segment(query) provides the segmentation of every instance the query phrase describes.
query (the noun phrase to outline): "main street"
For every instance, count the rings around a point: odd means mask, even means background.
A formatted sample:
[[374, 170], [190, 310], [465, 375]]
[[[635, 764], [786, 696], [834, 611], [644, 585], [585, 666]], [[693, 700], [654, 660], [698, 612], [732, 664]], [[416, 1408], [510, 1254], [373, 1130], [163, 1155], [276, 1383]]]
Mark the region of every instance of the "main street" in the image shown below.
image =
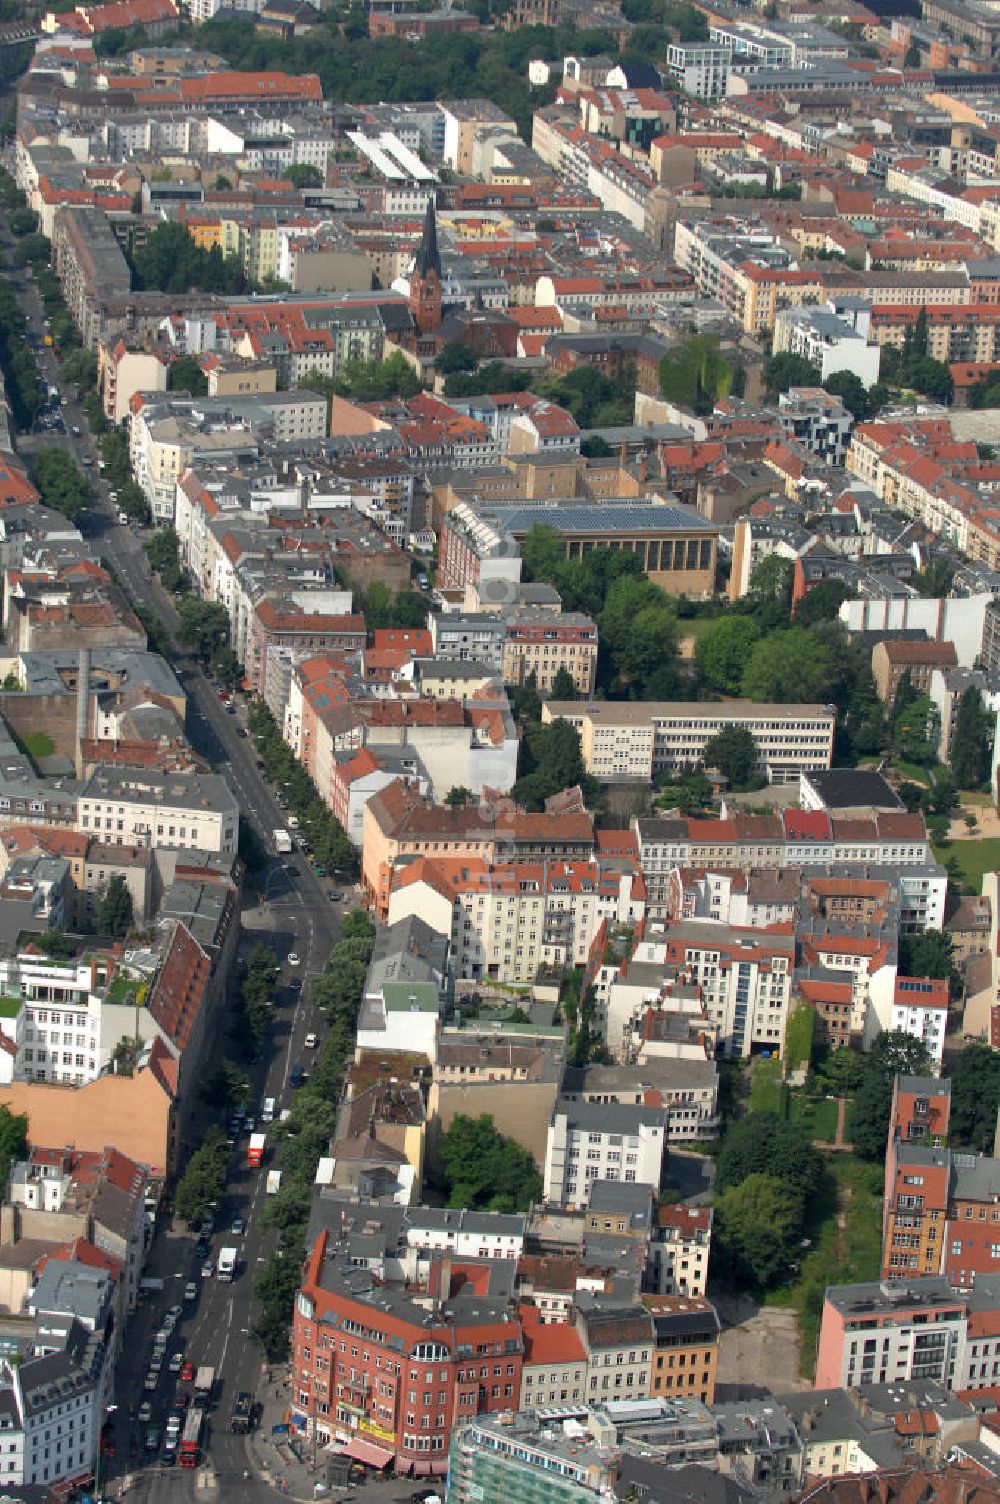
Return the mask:
[[[104, 1493], [130, 1493], [153, 1501], [197, 1498], [207, 1487], [225, 1498], [264, 1502], [281, 1495], [259, 1479], [248, 1438], [229, 1432], [233, 1397], [244, 1389], [263, 1399], [263, 1353], [250, 1335], [257, 1315], [252, 1284], [276, 1246], [276, 1235], [261, 1228], [266, 1171], [246, 1168], [246, 1135], [240, 1136], [233, 1153], [224, 1198], [216, 1212], [211, 1257], [217, 1262], [219, 1247], [237, 1245], [240, 1263], [234, 1283], [202, 1277], [193, 1234], [158, 1225], [146, 1273], [164, 1280], [164, 1290], [142, 1302], [128, 1329], [117, 1374], [113, 1426], [116, 1454], [100, 1482]], [[252, 1071], [252, 1110], [259, 1114], [264, 1096], [275, 1098], [275, 1118], [290, 1100], [289, 1073], [294, 1063], [310, 1064], [303, 1040], [310, 1031], [323, 1038], [325, 1021], [311, 1001], [310, 979], [323, 969], [339, 928], [339, 909], [300, 851], [271, 861], [256, 883], [247, 884], [243, 952], [259, 939], [273, 949], [282, 964], [273, 1034]], [[217, 1384], [202, 1469], [165, 1468], [143, 1451], [147, 1427], [137, 1419], [143, 1400], [151, 1399], [154, 1424], [163, 1427], [178, 1383], [166, 1365], [152, 1396], [143, 1389], [154, 1333], [173, 1304], [183, 1308], [168, 1354], [183, 1346], [185, 1359], [216, 1368]], [[227, 779], [265, 850], [273, 852], [273, 830], [286, 824], [286, 815], [257, 766], [251, 740], [241, 734], [243, 715], [230, 713], [195, 661], [182, 658], [174, 663], [188, 697], [187, 732], [192, 745]], [[89, 476], [97, 499], [82, 529], [135, 603], [157, 615], [172, 633], [180, 625], [173, 603], [150, 573], [141, 540], [131, 528], [119, 525], [98, 468], [98, 454], [79, 404], [67, 393], [66, 432], [27, 436], [18, 445], [27, 460], [43, 444], [64, 448]], [[31, 277], [14, 275], [44, 378], [59, 387], [59, 366], [42, 340], [44, 320]], [[182, 1301], [187, 1281], [197, 1283], [197, 1302]], [[244, 1219], [245, 1231], [236, 1237], [229, 1232], [236, 1218]], [[224, 1047], [226, 1020], [221, 1021], [220, 1050]], [[218, 1061], [204, 1061], [206, 1078]], [[296, 967], [286, 961], [293, 952], [301, 959]]]

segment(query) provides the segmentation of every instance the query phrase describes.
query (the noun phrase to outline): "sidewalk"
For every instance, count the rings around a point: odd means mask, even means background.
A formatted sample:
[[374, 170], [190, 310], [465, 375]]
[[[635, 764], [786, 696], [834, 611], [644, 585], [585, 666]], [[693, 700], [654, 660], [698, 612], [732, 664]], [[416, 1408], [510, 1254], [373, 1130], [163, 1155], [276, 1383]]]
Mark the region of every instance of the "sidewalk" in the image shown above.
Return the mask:
[[[290, 1394], [284, 1366], [259, 1383], [257, 1395], [261, 1410], [259, 1426], [248, 1437], [248, 1455], [262, 1481], [287, 1497], [305, 1504], [325, 1495], [325, 1455], [319, 1451], [315, 1467], [306, 1453], [302, 1461], [289, 1444], [287, 1433], [275, 1435], [274, 1427], [287, 1426], [291, 1412]], [[315, 1488], [317, 1481], [324, 1485], [321, 1493], [317, 1495]], [[301, 1444], [296, 1442], [296, 1450], [302, 1450]]]

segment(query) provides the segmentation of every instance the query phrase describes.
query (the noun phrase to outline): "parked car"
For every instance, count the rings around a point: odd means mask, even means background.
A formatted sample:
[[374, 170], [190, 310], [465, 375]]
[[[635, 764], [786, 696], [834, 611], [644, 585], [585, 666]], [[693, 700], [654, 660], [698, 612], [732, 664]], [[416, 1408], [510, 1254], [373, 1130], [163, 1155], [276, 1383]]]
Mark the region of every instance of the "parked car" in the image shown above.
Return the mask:
[[140, 1424], [148, 1424], [151, 1419], [152, 1413], [152, 1407], [151, 1402], [147, 1400], [142, 1402], [138, 1411], [138, 1419]]
[[183, 1357], [180, 1352], [176, 1352], [171, 1355], [168, 1366], [170, 1374], [178, 1374], [183, 1364]]
[[213, 1277], [214, 1271], [214, 1263], [210, 1260], [208, 1260], [203, 1263], [201, 1270], [201, 1277], [204, 1279]]
[[184, 1290], [184, 1301], [189, 1303], [197, 1300], [198, 1292], [198, 1287], [195, 1281], [190, 1281], [186, 1283]]
[[155, 1391], [158, 1385], [158, 1374], [151, 1371], [147, 1373], [144, 1382], [144, 1388], [147, 1392], [151, 1392]]
[[150, 1426], [147, 1430], [145, 1440], [145, 1449], [147, 1452], [154, 1453], [159, 1449], [161, 1434], [159, 1426]]
[[189, 1361], [185, 1361], [181, 1371], [180, 1378], [182, 1382], [188, 1382], [193, 1381], [195, 1374], [195, 1368], [193, 1363]]

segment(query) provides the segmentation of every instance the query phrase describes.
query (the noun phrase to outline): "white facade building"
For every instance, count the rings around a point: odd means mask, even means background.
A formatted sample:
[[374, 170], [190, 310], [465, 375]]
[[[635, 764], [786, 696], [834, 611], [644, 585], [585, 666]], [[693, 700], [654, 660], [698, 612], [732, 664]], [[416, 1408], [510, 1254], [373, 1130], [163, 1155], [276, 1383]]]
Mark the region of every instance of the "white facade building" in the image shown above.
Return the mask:
[[544, 1173], [544, 1194], [547, 1204], [577, 1210], [587, 1206], [590, 1183], [596, 1179], [643, 1184], [659, 1190], [667, 1138], [667, 1109], [558, 1099], [549, 1128]]

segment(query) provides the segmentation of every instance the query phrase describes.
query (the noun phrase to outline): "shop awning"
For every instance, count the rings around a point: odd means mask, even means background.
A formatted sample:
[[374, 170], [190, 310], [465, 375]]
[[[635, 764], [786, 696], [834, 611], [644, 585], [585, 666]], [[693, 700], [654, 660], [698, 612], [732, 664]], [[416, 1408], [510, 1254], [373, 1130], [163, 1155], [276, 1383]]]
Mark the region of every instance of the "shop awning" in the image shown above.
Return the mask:
[[393, 1459], [394, 1452], [387, 1448], [357, 1437], [339, 1448], [341, 1455], [347, 1455], [364, 1464], [372, 1467], [383, 1468]]

